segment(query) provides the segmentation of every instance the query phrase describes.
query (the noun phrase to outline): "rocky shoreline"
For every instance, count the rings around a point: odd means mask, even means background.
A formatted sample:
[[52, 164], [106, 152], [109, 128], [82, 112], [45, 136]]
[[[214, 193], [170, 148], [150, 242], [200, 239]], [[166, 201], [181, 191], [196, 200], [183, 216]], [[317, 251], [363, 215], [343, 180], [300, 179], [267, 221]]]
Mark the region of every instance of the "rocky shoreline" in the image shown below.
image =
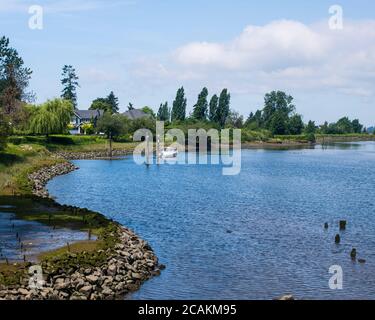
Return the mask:
[[36, 172], [28, 175], [28, 178], [32, 186], [32, 194], [39, 197], [44, 198], [49, 198], [50, 196], [48, 192], [45, 187], [50, 180], [57, 176], [64, 175], [78, 169], [78, 168], [69, 162], [63, 162], [50, 167], [45, 167]]
[[132, 150], [113, 150], [112, 153], [112, 157], [109, 157], [108, 152], [106, 151], [101, 151], [79, 152], [59, 152], [55, 153], [56, 156], [67, 160], [96, 160], [111, 159], [132, 154]]
[[[141, 239], [133, 232], [115, 222], [109, 221], [110, 231], [98, 238], [108, 243], [103, 249], [92, 252], [71, 253], [69, 249], [63, 257], [44, 260], [40, 263], [43, 276], [40, 280], [32, 269], [28, 269], [18, 285], [8, 286], [0, 286], [0, 300], [123, 300], [127, 294], [138, 290], [143, 282], [154, 276], [158, 276], [165, 266], [159, 263], [157, 257], [147, 242]], [[79, 168], [68, 162], [63, 162], [50, 167], [46, 167], [28, 175], [32, 188], [33, 195], [42, 198], [49, 198], [49, 194], [45, 187], [48, 181], [57, 176], [69, 173]], [[63, 206], [64, 208], [76, 212], [89, 210]], [[26, 263], [26, 268], [32, 267], [31, 263]]]
[[[105, 257], [103, 262], [95, 266], [82, 266], [74, 262], [81, 258], [77, 254], [71, 253], [66, 254], [65, 260], [58, 262], [65, 264], [66, 268], [57, 268], [51, 261], [46, 261], [41, 264], [43, 275], [42, 281], [31, 272], [21, 280], [21, 285], [6, 288], [0, 286], [0, 299], [5, 300], [105, 300], [124, 299], [125, 295], [132, 292], [137, 291], [143, 282], [154, 276], [158, 276], [165, 267], [158, 264], [158, 259], [147, 242], [138, 238], [133, 232], [126, 228], [118, 226], [119, 241], [113, 248], [109, 248], [105, 250], [100, 250], [94, 254]], [[81, 253], [89, 257], [90, 253]], [[35, 283], [35, 288], [29, 285]]]

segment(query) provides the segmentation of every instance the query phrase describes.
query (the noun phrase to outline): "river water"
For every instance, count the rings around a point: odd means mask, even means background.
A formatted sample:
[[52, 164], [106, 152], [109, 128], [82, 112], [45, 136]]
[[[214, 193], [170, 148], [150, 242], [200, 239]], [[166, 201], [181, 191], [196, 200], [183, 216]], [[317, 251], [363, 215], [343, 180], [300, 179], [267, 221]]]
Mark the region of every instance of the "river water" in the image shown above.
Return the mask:
[[[130, 298], [137, 299], [271, 299], [290, 292], [300, 299], [375, 299], [375, 142], [360, 142], [355, 143], [342, 143], [323, 148], [319, 145], [314, 149], [281, 151], [273, 150], [242, 150], [242, 172], [236, 176], [222, 176], [222, 165], [186, 165], [138, 166], [131, 157], [113, 161], [73, 161], [81, 170], [56, 178], [48, 184], [49, 191], [60, 203], [86, 207], [100, 212], [130, 227], [150, 243], [163, 264], [168, 267], [160, 277], [150, 280]], [[343, 290], [331, 290], [328, 284], [331, 275], [328, 271], [331, 265], [340, 265], [343, 271]], [[342, 243], [336, 246], [334, 239], [339, 230], [338, 223], [342, 218], [348, 221], [347, 231], [341, 232]], [[365, 265], [350, 260], [350, 251], [354, 246], [358, 252], [358, 257], [366, 260]], [[329, 230], [324, 229], [324, 222], [329, 222]]]

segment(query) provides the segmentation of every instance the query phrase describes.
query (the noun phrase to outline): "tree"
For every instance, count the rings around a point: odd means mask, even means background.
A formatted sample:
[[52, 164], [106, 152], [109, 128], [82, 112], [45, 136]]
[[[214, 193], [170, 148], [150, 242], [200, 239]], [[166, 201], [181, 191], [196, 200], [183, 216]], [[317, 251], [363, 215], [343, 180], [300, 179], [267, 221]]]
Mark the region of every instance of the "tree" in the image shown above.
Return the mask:
[[215, 95], [217, 94], [213, 95], [210, 101], [209, 106], [209, 120], [212, 122], [217, 122], [217, 115], [218, 103], [219, 99], [217, 95]]
[[115, 114], [111, 114], [107, 112], [98, 120], [97, 125], [97, 130], [100, 132], [106, 133], [105, 134], [109, 142], [109, 157], [112, 157], [113, 153], [112, 147], [112, 143], [114, 138], [120, 135], [124, 132], [124, 122], [121, 115]]
[[352, 121], [352, 128], [354, 133], [358, 133], [358, 134], [362, 133], [362, 132], [364, 128], [365, 127], [361, 124], [360, 123], [358, 119], [356, 119]]
[[234, 111], [230, 111], [226, 121], [226, 124], [231, 127], [241, 129], [243, 126], [244, 125], [243, 116], [238, 113], [239, 112]]
[[328, 134], [329, 132], [329, 125], [327, 121], [326, 120], [324, 124], [320, 126], [320, 132], [323, 134]]
[[220, 95], [216, 116], [217, 121], [219, 125], [223, 128], [225, 125], [230, 109], [230, 94], [229, 94], [227, 89], [223, 89]]
[[11, 127], [10, 129], [9, 121], [6, 116], [2, 113], [0, 111], [0, 151], [4, 150], [6, 146], [6, 142], [7, 136], [9, 136], [11, 132]]
[[168, 106], [168, 102], [164, 102], [166, 103], [160, 105], [157, 116], [157, 119], [160, 121], [164, 121], [169, 122], [170, 120], [170, 110]]
[[342, 134], [349, 133], [353, 133], [353, 131], [352, 122], [350, 121], [348, 117], [344, 117], [340, 119], [339, 119], [336, 124], [336, 129], [337, 133]]
[[96, 98], [92, 103], [89, 109], [92, 110], [102, 110], [106, 112], [112, 113], [112, 106], [111, 106], [106, 98]]
[[26, 88], [28, 87], [32, 72], [29, 68], [25, 67], [23, 59], [19, 55], [17, 50], [9, 46], [9, 39], [5, 37], [1, 37], [0, 40], [0, 112], [2, 112], [12, 120], [13, 116], [17, 113], [22, 105], [20, 101], [32, 101], [35, 96], [31, 93], [26, 92]]
[[277, 111], [273, 113], [270, 120], [267, 121], [269, 121], [268, 128], [274, 135], [283, 135], [287, 133], [288, 131], [288, 119], [287, 115], [283, 112], [279, 110], [277, 110]]
[[133, 104], [130, 102], [129, 101], [128, 108], [129, 111], [134, 110]]
[[31, 132], [35, 134], [46, 135], [47, 137], [51, 134], [56, 134], [65, 133], [70, 122], [73, 111], [73, 106], [71, 101], [58, 99], [53, 99], [55, 100], [50, 100], [43, 104], [39, 106], [37, 111], [31, 120], [30, 128]]
[[186, 117], [186, 112], [187, 100], [185, 97], [185, 92], [183, 87], [182, 87], [178, 89], [175, 100], [174, 99], [171, 115], [171, 120], [172, 122], [177, 121], [184, 121]]
[[91, 122], [87, 123], [83, 123], [81, 126], [82, 131], [83, 130], [85, 135], [89, 134], [93, 134], [94, 132], [94, 124]]
[[118, 98], [115, 96], [113, 91], [112, 90], [108, 96], [107, 96], [106, 100], [110, 106], [110, 110], [112, 114], [114, 113], [118, 113], [119, 109], [119, 107]]
[[247, 120], [246, 121], [245, 125], [248, 129], [253, 130], [257, 130], [262, 128], [262, 112], [261, 110], [257, 110], [255, 113], [251, 112]]
[[304, 124], [302, 120], [302, 116], [298, 114], [296, 114], [289, 118], [287, 126], [288, 128], [288, 134], [296, 135], [300, 135], [302, 133], [304, 126]]
[[151, 118], [156, 119], [156, 115], [153, 109], [147, 106], [146, 106], [141, 109], [144, 113], [145, 113], [151, 116]]
[[308, 141], [313, 142], [317, 141], [316, 140], [315, 135], [316, 131], [316, 127], [315, 122], [310, 120], [305, 128], [305, 133]]
[[89, 109], [92, 110], [103, 110], [103, 111], [111, 113], [111, 114], [118, 113], [119, 109], [119, 106], [118, 99], [114, 94], [112, 90], [109, 95], [105, 98], [98, 98], [93, 101]]
[[205, 120], [207, 119], [208, 109], [208, 103], [207, 99], [208, 95], [208, 90], [206, 87], [202, 89], [202, 90], [198, 96], [198, 99], [196, 105], [194, 106], [193, 113], [193, 118], [197, 120]]
[[65, 65], [63, 68], [61, 83], [63, 87], [61, 98], [71, 101], [75, 109], [76, 107], [77, 109], [77, 95], [76, 91], [79, 86], [78, 80], [79, 80], [78, 76], [76, 74], [76, 70], [70, 65]]
[[295, 107], [293, 104], [293, 97], [289, 95], [282, 91], [273, 91], [266, 94], [264, 100], [264, 107], [262, 115], [262, 121], [266, 129], [271, 129], [271, 125], [275, 126], [275, 118], [273, 117], [276, 112], [278, 112], [277, 117], [281, 119], [289, 118], [290, 114], [295, 111]]

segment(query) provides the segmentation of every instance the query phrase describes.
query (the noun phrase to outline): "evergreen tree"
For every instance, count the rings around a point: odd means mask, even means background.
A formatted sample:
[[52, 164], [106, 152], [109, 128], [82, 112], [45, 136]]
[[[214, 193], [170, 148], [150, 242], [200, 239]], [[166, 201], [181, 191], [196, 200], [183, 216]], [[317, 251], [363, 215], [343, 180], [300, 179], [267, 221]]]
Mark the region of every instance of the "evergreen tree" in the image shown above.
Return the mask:
[[111, 108], [111, 110], [110, 110], [112, 114], [117, 113], [118, 113], [119, 109], [119, 106], [118, 99], [114, 94], [112, 90], [109, 95], [108, 95], [106, 99]]
[[160, 121], [170, 121], [170, 110], [168, 106], [168, 102], [164, 102], [166, 103], [160, 105], [160, 107], [158, 111], [157, 118]]
[[205, 88], [203, 88], [201, 92], [198, 96], [197, 104], [194, 106], [193, 113], [193, 118], [197, 120], [205, 120], [207, 119], [208, 109], [208, 103], [207, 99], [208, 95], [208, 90], [205, 86]]
[[186, 100], [185, 95], [184, 88], [182, 87], [178, 89], [175, 100], [174, 100], [172, 109], [171, 120], [172, 122], [177, 121], [184, 121], [186, 117], [186, 112], [187, 98]]
[[23, 59], [19, 55], [17, 50], [9, 46], [9, 39], [5, 37], [1, 37], [0, 40], [0, 112], [3, 112], [7, 116], [13, 117], [18, 108], [20, 101], [29, 101], [33, 100], [33, 94], [27, 93], [26, 88], [28, 87], [32, 72], [29, 68], [25, 67]]
[[230, 109], [230, 94], [229, 94], [227, 89], [223, 89], [220, 95], [217, 111], [216, 116], [218, 124], [223, 128], [225, 125]]
[[78, 79], [79, 79], [73, 66], [69, 65], [64, 65], [63, 70], [61, 82], [63, 86], [62, 94], [61, 96], [63, 99], [71, 101], [75, 109], [76, 107], [77, 109], [77, 95], [76, 91], [79, 86]]
[[217, 122], [217, 115], [218, 103], [219, 99], [217, 95], [215, 95], [217, 94], [213, 95], [210, 101], [209, 106], [209, 120], [212, 122]]

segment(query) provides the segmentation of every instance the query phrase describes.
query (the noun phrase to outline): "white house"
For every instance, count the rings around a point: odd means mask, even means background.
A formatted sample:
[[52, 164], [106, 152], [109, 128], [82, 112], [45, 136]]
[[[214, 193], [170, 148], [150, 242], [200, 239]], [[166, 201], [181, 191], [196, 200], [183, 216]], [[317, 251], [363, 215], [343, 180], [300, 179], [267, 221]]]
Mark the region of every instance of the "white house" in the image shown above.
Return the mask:
[[74, 128], [70, 130], [70, 133], [74, 135], [83, 133], [81, 126], [86, 123], [93, 123], [95, 124], [98, 119], [103, 116], [104, 112], [103, 110], [74, 110], [74, 114], [72, 117], [70, 125]]

